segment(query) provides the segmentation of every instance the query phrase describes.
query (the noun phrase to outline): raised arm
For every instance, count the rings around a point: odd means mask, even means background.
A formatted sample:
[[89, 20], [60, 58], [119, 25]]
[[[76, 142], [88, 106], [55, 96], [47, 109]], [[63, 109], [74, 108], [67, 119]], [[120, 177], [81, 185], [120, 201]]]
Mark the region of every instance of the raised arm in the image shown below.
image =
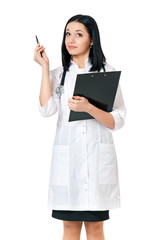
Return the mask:
[[45, 65], [42, 68], [42, 79], [41, 84], [40, 93], [39, 97], [41, 106], [44, 106], [48, 101], [51, 96], [50, 78], [49, 75], [49, 66]]
[[[53, 70], [49, 71], [49, 60], [44, 50], [44, 48], [42, 45], [40, 48], [40, 43], [38, 43], [37, 46], [34, 51], [34, 61], [41, 65], [42, 69], [42, 77], [40, 90], [39, 99], [39, 110], [41, 114], [43, 117], [47, 117], [52, 115], [56, 113], [58, 109], [58, 104], [59, 100], [54, 93], [55, 89], [56, 76], [55, 75]], [[44, 57], [41, 57], [40, 52], [42, 52], [43, 56]]]
[[[45, 48], [42, 46], [40, 46], [40, 43], [37, 43], [37, 45], [34, 51], [34, 61], [38, 63], [42, 68], [42, 78], [40, 92], [39, 99], [40, 97], [40, 102], [41, 106], [44, 106], [47, 102], [48, 100], [51, 96], [50, 80], [49, 77], [49, 60], [44, 50]], [[40, 53], [42, 52], [43, 53], [43, 57], [41, 57]]]

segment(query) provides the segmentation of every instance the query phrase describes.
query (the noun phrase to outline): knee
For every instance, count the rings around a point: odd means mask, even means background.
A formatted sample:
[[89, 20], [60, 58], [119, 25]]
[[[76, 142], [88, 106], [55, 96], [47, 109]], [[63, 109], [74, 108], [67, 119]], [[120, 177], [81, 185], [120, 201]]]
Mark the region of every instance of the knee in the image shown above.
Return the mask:
[[85, 222], [84, 225], [85, 223], [85, 227], [87, 234], [91, 235], [90, 234], [94, 236], [97, 236], [103, 233], [103, 221], [99, 221], [101, 222]]

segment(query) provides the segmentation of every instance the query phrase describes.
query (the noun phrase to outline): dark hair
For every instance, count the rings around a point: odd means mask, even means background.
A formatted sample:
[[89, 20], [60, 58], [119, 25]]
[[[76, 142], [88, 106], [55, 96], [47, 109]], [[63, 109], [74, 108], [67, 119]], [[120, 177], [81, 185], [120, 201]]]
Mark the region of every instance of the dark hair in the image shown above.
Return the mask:
[[91, 69], [88, 71], [97, 71], [99, 72], [102, 67], [103, 69], [103, 66], [106, 61], [106, 59], [104, 55], [101, 47], [99, 30], [96, 22], [92, 17], [87, 15], [83, 15], [79, 14], [80, 15], [76, 15], [70, 18], [67, 22], [64, 29], [63, 39], [61, 48], [62, 58], [62, 64], [64, 68], [65, 71], [69, 70], [71, 56], [68, 52], [65, 45], [66, 29], [67, 24], [73, 21], [76, 21], [81, 23], [84, 24], [89, 34], [91, 39], [93, 40], [93, 45], [91, 49], [90, 47], [90, 52], [89, 57], [91, 61], [92, 65]]

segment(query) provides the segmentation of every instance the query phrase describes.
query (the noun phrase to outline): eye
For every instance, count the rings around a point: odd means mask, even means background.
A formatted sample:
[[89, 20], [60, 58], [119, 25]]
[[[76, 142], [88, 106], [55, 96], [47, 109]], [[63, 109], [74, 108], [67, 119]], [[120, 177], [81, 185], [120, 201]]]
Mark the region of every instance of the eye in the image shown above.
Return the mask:
[[81, 37], [84, 36], [80, 33], [76, 33]]
[[68, 32], [66, 32], [65, 35], [68, 36], [71, 34]]

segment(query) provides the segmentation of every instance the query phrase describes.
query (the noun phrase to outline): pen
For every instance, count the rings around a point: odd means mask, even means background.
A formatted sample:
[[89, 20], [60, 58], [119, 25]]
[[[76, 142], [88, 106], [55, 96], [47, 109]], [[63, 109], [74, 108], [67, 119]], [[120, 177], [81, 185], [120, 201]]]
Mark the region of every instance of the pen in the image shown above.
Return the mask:
[[[39, 43], [37, 36], [35, 35], [37, 43]], [[41, 57], [43, 57], [42, 52], [40, 52]]]

